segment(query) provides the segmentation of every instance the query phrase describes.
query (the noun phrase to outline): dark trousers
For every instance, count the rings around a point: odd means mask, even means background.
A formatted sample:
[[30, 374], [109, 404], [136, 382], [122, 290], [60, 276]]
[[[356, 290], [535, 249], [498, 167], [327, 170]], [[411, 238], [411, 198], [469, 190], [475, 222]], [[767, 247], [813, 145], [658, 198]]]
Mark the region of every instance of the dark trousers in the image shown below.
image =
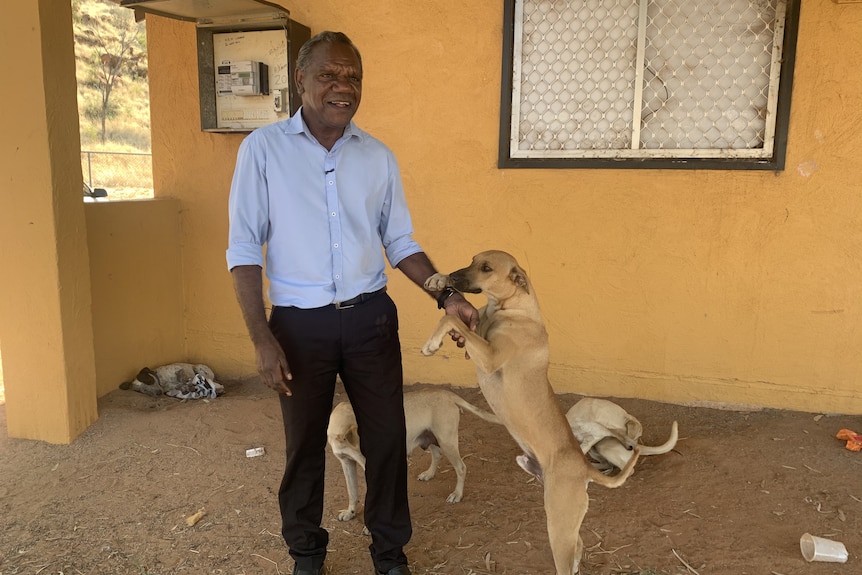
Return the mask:
[[270, 327], [285, 352], [293, 377], [289, 384], [292, 396], [280, 396], [286, 443], [286, 466], [279, 494], [283, 536], [298, 567], [308, 569], [319, 568], [325, 557], [329, 534], [321, 525], [323, 511], [326, 432], [334, 396], [336, 376], [340, 376], [356, 415], [362, 453], [366, 456], [366, 495], [364, 511], [365, 524], [372, 536], [370, 551], [376, 570], [386, 572], [396, 565], [408, 563], [402, 548], [413, 535], [407, 497], [406, 436], [403, 403], [403, 379], [396, 305], [386, 293], [348, 309], [336, 309], [333, 305], [312, 309], [275, 307], [270, 318]]

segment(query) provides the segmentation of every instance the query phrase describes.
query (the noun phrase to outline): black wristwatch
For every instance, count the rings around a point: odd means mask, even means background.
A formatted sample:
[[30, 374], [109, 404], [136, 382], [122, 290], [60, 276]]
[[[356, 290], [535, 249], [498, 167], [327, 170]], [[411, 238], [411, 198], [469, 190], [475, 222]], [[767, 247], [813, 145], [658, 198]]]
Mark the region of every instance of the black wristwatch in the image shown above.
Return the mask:
[[446, 300], [451, 296], [458, 292], [454, 288], [450, 287], [446, 287], [437, 297], [438, 309], [443, 309]]

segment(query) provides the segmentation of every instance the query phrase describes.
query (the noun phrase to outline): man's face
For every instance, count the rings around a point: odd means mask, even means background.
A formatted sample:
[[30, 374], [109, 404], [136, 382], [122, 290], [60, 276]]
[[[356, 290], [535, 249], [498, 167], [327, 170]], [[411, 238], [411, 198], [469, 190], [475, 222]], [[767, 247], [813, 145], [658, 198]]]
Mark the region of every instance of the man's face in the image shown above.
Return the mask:
[[351, 47], [345, 44], [328, 44], [324, 43], [317, 46], [313, 51], [311, 61], [305, 70], [297, 70], [296, 78], [303, 105], [303, 116], [307, 124], [315, 136], [330, 132], [336, 132], [340, 135], [356, 113], [361, 99], [361, 89], [362, 73], [360, 62]]

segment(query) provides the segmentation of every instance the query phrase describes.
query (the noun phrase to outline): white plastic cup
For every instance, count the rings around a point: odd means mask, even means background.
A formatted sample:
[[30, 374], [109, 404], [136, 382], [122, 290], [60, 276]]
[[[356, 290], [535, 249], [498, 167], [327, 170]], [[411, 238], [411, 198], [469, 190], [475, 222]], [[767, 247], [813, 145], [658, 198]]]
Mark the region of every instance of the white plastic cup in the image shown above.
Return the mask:
[[848, 555], [847, 551], [843, 543], [836, 541], [811, 535], [805, 532], [800, 539], [800, 546], [802, 554], [805, 560], [809, 562], [835, 562], [842, 563], [846, 562]]

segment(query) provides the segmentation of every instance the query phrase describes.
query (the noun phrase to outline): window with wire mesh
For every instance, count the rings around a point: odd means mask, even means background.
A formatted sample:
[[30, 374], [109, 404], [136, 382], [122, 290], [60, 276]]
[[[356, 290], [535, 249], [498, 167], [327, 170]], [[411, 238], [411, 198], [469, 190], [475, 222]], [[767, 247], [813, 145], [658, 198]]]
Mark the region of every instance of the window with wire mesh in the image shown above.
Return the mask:
[[506, 3], [500, 158], [500, 167], [648, 167], [746, 169], [783, 169], [799, 0], [510, 0]]

